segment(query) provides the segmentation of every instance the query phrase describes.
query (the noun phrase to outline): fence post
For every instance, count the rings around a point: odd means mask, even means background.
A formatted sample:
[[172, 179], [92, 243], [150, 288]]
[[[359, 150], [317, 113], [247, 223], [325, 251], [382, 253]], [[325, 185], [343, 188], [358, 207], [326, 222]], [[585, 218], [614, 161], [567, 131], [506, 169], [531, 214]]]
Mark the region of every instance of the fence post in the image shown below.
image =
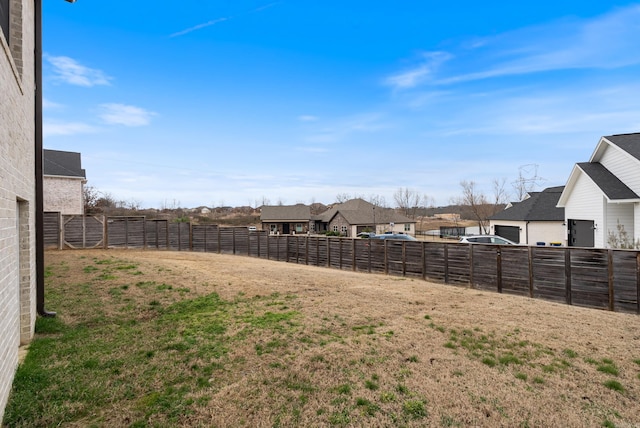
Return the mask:
[[614, 312], [615, 308], [614, 280], [613, 256], [613, 252], [612, 248], [607, 250], [608, 260], [608, 281], [609, 303], [609, 310]]
[[449, 271], [448, 252], [448, 245], [450, 244], [445, 243], [444, 246], [444, 271], [445, 283], [449, 283]]
[[528, 249], [528, 262], [529, 270], [528, 268], [529, 274], [529, 297], [532, 298], [534, 297], [534, 282], [533, 261], [533, 246], [529, 246]]
[[384, 269], [385, 275], [388, 275], [389, 270], [388, 269], [388, 240], [385, 239], [381, 241], [383, 241], [384, 251]]
[[570, 305], [572, 304], [571, 276], [571, 256], [568, 246], [565, 250], [565, 281], [566, 303]]
[[498, 293], [502, 293], [502, 264], [501, 249], [498, 245], [497, 250], [496, 258], [497, 278], [497, 289]]
[[421, 245], [421, 256], [422, 276], [422, 280], [426, 280], [427, 265], [426, 262], [426, 244], [424, 241], [420, 243]]
[[352, 242], [352, 271], [356, 272], [356, 259], [357, 261], [356, 252], [356, 243], [355, 238], [351, 238]]
[[104, 238], [103, 242], [104, 248], [104, 249], [108, 249], [108, 238], [109, 234], [108, 227], [108, 216], [104, 215], [103, 214], [104, 224], [103, 222]]
[[402, 241], [402, 276], [405, 277], [406, 275], [406, 242], [404, 241]]
[[216, 229], [217, 235], [216, 233], [217, 239], [217, 250], [218, 254], [220, 254], [222, 253], [221, 248], [221, 236], [220, 227], [216, 227]]
[[474, 286], [474, 267], [473, 252], [474, 244], [469, 244], [469, 274], [470, 288], [472, 289], [476, 288]]
[[327, 267], [331, 267], [331, 251], [330, 238], [327, 236], [325, 237], [327, 249]]

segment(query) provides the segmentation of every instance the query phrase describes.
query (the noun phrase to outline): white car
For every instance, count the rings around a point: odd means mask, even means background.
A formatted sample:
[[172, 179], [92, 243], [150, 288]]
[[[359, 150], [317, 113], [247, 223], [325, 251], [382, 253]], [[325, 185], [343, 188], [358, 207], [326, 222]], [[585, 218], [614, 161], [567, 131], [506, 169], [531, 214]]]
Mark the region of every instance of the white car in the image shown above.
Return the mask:
[[257, 231], [257, 227], [255, 226], [248, 226], [248, 231]]
[[478, 235], [474, 236], [464, 236], [460, 238], [459, 243], [478, 243], [485, 244], [508, 245], [519, 245], [514, 242], [502, 237], [494, 235]]

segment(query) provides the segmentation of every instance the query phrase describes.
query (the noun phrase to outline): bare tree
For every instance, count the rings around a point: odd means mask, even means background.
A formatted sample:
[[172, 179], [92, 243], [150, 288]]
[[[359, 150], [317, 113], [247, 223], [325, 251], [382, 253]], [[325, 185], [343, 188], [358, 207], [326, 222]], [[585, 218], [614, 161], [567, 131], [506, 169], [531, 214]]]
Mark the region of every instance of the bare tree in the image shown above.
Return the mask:
[[502, 209], [503, 209], [506, 202], [507, 194], [504, 188], [505, 184], [505, 180], [493, 180], [493, 189], [494, 193], [491, 201], [482, 191], [477, 188], [475, 181], [468, 181], [464, 180], [460, 184], [462, 188], [462, 196], [456, 201], [460, 205], [465, 205], [469, 207], [473, 215], [478, 222], [481, 232], [485, 234], [489, 234], [489, 222], [488, 218]]
[[420, 204], [422, 198], [418, 192], [407, 188], [399, 188], [394, 194], [393, 196], [397, 206], [402, 212], [406, 216], [411, 218], [415, 218], [416, 211]]
[[93, 214], [99, 212], [96, 208], [98, 199], [100, 198], [100, 192], [93, 186], [83, 186], [83, 190], [84, 210], [85, 214]]
[[351, 199], [351, 195], [347, 193], [340, 193], [342, 194], [337, 194], [336, 197], [335, 202], [338, 203], [343, 203]]
[[384, 207], [384, 208], [388, 207], [388, 206], [384, 197], [385, 196], [371, 194], [366, 200], [373, 205], [377, 207]]

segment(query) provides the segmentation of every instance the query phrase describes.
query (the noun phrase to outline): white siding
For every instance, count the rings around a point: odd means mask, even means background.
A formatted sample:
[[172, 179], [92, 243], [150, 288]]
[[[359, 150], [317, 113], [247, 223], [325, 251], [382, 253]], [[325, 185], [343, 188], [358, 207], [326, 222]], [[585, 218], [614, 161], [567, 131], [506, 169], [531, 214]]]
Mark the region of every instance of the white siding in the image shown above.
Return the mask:
[[600, 163], [616, 176], [631, 189], [638, 194], [640, 194], [640, 161], [639, 161], [620, 149], [607, 145], [601, 158], [600, 159]]
[[566, 202], [565, 211], [565, 218], [575, 220], [587, 220], [594, 221], [596, 227], [594, 239], [594, 243], [595, 247], [604, 248], [606, 243], [605, 223], [604, 214], [605, 210], [604, 206], [605, 202], [604, 197], [601, 191], [585, 174], [580, 172], [573, 189]]
[[18, 348], [21, 343], [27, 343], [33, 335], [36, 309], [35, 298], [36, 277], [35, 250], [35, 180], [34, 161], [35, 157], [34, 82], [33, 42], [34, 2], [11, 0], [12, 39], [10, 47], [0, 31], [0, 152], [0, 420], [4, 413], [18, 361]]
[[608, 203], [606, 209], [606, 227], [607, 227], [605, 239], [608, 247], [609, 233], [619, 237], [618, 224], [622, 226], [630, 239], [634, 241], [634, 204], [616, 204]]

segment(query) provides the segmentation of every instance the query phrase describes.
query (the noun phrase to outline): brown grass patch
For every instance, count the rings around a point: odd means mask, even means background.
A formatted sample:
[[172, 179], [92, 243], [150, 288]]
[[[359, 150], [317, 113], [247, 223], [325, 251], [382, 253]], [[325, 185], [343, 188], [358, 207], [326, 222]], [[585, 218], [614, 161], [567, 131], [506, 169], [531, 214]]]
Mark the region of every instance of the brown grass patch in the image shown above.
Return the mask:
[[[48, 310], [55, 310], [66, 325], [107, 323], [117, 335], [123, 327], [117, 323], [119, 315], [131, 313], [137, 324], [163, 320], [172, 304], [217, 293], [222, 305], [217, 313], [196, 313], [190, 321], [206, 328], [224, 322], [225, 352], [216, 358], [201, 350], [208, 346], [207, 335], [184, 330], [180, 321], [175, 321], [175, 332], [161, 339], [149, 334], [138, 338], [136, 348], [114, 349], [107, 360], [125, 360], [130, 353], [139, 353], [141, 364], [122, 368], [109, 382], [120, 387], [99, 408], [68, 422], [67, 426], [107, 425], [168, 426], [570, 426], [631, 426], [640, 420], [640, 317], [594, 310], [404, 278], [312, 267], [238, 256], [181, 252], [95, 250], [85, 251], [46, 252], [46, 261], [52, 273], [48, 279]], [[166, 366], [176, 371], [175, 387], [186, 388], [180, 407], [165, 412], [160, 410], [158, 391], [167, 390]], [[618, 381], [624, 390], [614, 390], [605, 382]], [[154, 366], [163, 374], [160, 378], [146, 372]], [[612, 363], [618, 374], [598, 369]], [[54, 297], [64, 295], [81, 300], [73, 303]]]

